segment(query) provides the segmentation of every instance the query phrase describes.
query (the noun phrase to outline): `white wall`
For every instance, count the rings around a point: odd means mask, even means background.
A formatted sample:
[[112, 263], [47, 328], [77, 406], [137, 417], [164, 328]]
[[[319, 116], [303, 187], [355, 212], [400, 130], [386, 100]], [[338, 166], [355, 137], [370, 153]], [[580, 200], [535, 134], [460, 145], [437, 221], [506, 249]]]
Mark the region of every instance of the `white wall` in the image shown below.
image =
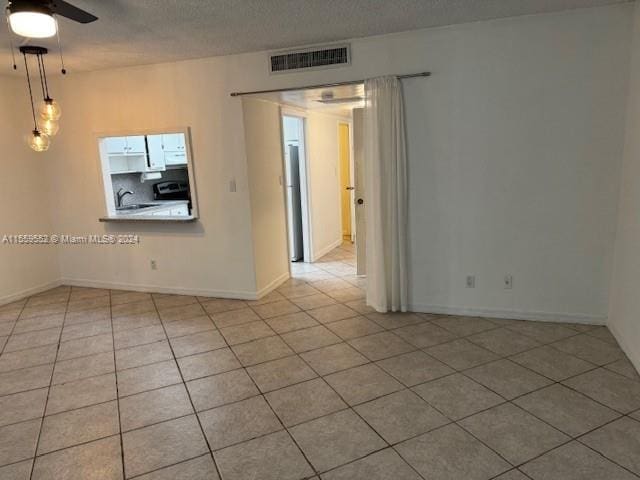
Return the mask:
[[264, 294], [276, 287], [289, 277], [285, 199], [283, 185], [284, 178], [283, 167], [283, 150], [280, 108], [277, 104], [253, 99], [245, 98], [243, 102], [244, 123], [251, 209], [256, 282], [258, 294]]
[[23, 138], [33, 129], [25, 82], [7, 77], [0, 77], [0, 143], [2, 147], [0, 183], [0, 243], [0, 305], [7, 303], [25, 296], [56, 285], [59, 278], [58, 260], [55, 247], [46, 245], [14, 245], [1, 242], [5, 235], [34, 234], [49, 235], [54, 233], [52, 226], [48, 202], [48, 160], [30, 150]]
[[309, 183], [309, 200], [312, 231], [313, 258], [318, 259], [342, 243], [341, 223], [339, 144], [338, 125], [339, 121], [345, 121], [335, 116], [308, 110], [306, 124], [307, 152], [309, 167], [308, 179]]
[[640, 371], [640, 296], [638, 292], [640, 273], [640, 66], [640, 5], [636, 4], [634, 24], [635, 28], [632, 52], [632, 64], [630, 80], [625, 148], [622, 170], [622, 180], [618, 218], [618, 223], [608, 325], [618, 341], [636, 368]]
[[[416, 308], [474, 312], [555, 319], [602, 320], [606, 315], [623, 133], [632, 4], [490, 21], [352, 41], [353, 64], [349, 67], [285, 75], [268, 75], [264, 52], [75, 75], [53, 81], [53, 93], [59, 96], [64, 109], [62, 129], [48, 157], [59, 166], [52, 179], [55, 226], [64, 232], [140, 231], [144, 243], [138, 247], [69, 247], [61, 249], [62, 277], [70, 282], [247, 295], [256, 291], [250, 205], [240, 99], [228, 97], [228, 92], [358, 79], [378, 75], [431, 70], [432, 78], [405, 81], [409, 133], [411, 301]], [[173, 126], [191, 126], [201, 221], [190, 226], [119, 226], [99, 224], [96, 219], [105, 212], [93, 132]], [[514, 291], [504, 292], [501, 278], [507, 273], [514, 275]], [[465, 274], [477, 275], [476, 290], [464, 289]], [[230, 194], [228, 184], [235, 177], [239, 192]], [[159, 271], [149, 269], [149, 258], [158, 259]]]

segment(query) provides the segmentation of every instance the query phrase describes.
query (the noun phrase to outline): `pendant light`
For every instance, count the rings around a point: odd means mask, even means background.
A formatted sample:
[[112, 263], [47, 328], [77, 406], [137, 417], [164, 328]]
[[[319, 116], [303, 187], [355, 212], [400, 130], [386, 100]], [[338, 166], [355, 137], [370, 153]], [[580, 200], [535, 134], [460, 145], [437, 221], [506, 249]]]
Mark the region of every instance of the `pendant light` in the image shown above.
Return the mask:
[[[58, 121], [61, 116], [61, 110], [58, 104], [49, 96], [48, 84], [43, 56], [49, 52], [45, 47], [29, 46], [21, 46], [20, 51], [23, 55], [30, 101], [31, 110], [34, 123], [34, 127], [28, 139], [28, 144], [34, 151], [41, 152], [48, 150], [50, 143], [50, 137], [58, 133], [59, 127]], [[39, 115], [36, 117], [36, 110], [34, 104], [32, 83], [29, 69], [28, 54], [36, 57], [43, 99], [38, 109]]]

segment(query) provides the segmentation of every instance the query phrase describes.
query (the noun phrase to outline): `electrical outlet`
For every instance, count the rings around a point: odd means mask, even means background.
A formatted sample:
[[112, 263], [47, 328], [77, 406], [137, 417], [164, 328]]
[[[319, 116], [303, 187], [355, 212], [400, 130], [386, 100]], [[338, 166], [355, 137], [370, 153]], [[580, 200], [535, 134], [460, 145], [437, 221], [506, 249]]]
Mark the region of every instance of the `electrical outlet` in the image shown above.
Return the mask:
[[466, 287], [469, 288], [475, 288], [475, 276], [473, 275], [468, 275], [466, 278]]
[[150, 263], [151, 269], [153, 270], [157, 270], [157, 262], [155, 260], [151, 260]]
[[505, 275], [504, 280], [504, 289], [509, 289], [507, 290], [513, 289], [513, 276], [511, 275]]

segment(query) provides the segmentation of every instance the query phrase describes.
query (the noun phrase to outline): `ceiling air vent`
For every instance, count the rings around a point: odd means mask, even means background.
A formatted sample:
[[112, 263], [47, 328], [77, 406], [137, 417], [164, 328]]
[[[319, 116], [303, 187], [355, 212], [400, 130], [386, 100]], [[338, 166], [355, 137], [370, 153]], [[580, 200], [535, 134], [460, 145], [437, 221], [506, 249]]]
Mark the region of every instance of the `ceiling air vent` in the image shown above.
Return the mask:
[[350, 65], [350, 50], [348, 45], [339, 45], [341, 46], [317, 47], [302, 50], [279, 52], [270, 55], [270, 69], [271, 73], [276, 73], [289, 72], [295, 70], [324, 68], [334, 66]]

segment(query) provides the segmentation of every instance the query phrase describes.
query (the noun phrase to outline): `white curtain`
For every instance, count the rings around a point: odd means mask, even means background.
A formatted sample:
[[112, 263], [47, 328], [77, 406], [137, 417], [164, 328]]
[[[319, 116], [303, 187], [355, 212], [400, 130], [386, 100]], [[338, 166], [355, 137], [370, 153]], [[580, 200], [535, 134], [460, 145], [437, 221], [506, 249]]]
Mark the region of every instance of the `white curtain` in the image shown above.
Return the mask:
[[400, 80], [394, 76], [369, 79], [365, 81], [364, 134], [364, 156], [366, 212], [366, 256], [367, 278], [367, 304], [381, 312], [407, 310], [407, 165], [405, 127], [402, 88]]

